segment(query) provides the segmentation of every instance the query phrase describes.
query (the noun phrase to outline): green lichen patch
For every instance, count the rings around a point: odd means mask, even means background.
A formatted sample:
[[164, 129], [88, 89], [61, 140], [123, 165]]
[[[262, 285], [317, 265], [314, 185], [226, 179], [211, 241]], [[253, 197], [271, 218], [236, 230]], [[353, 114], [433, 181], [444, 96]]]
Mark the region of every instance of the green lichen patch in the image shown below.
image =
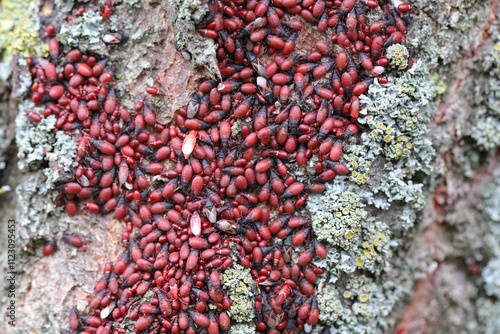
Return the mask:
[[12, 55], [20, 53], [25, 57], [32, 55], [43, 57], [47, 56], [48, 52], [48, 48], [46, 44], [39, 40], [37, 33], [38, 27], [37, 19], [38, 5], [38, 1], [27, 1], [21, 2], [9, 0], [5, 0], [1, 2], [0, 23], [0, 45], [4, 51], [2, 59], [6, 60]]
[[[329, 328], [331, 333], [340, 333], [345, 334], [349, 333], [378, 334], [385, 333], [388, 328], [387, 317], [393, 310], [403, 291], [401, 287], [396, 285], [390, 281], [385, 282], [380, 280], [375, 280], [363, 275], [344, 279], [343, 285], [337, 288], [331, 284], [326, 284], [315, 294], [318, 301], [320, 329]], [[315, 333], [322, 333], [321, 329], [312, 332]]]
[[375, 151], [381, 148], [387, 158], [394, 160], [403, 160], [401, 166], [407, 165], [410, 172], [414, 173], [420, 171], [430, 174], [430, 165], [433, 155], [430, 141], [424, 137], [428, 131], [426, 125], [430, 120], [432, 110], [430, 102], [436, 95], [436, 85], [429, 79], [429, 75], [422, 64], [418, 61], [412, 68], [396, 78], [389, 79], [389, 83], [383, 86], [377, 83], [371, 85], [368, 94], [360, 97], [363, 108], [359, 113], [365, 116], [359, 119], [360, 123], [368, 125], [371, 130], [362, 134], [362, 141]]
[[[405, 231], [412, 227], [416, 217], [416, 213], [422, 210], [425, 204], [425, 197], [423, 191], [423, 184], [419, 183], [415, 183], [410, 179], [406, 178], [403, 170], [388, 163], [385, 167], [387, 173], [383, 176], [379, 186], [374, 187], [372, 190], [374, 196], [368, 195], [367, 197], [368, 203], [372, 204], [379, 209], [388, 210], [392, 202], [399, 202], [404, 204], [403, 212], [401, 216], [402, 224]], [[375, 196], [378, 194], [382, 194], [385, 196]]]
[[360, 98], [363, 108], [360, 113], [365, 116], [360, 119], [361, 123], [366, 124], [370, 129], [361, 136], [362, 144], [367, 146], [367, 150], [376, 155], [380, 153], [385, 157], [384, 173], [378, 183], [371, 190], [363, 193], [367, 203], [383, 210], [388, 210], [392, 202], [405, 203], [401, 215], [403, 228], [407, 230], [413, 225], [418, 211], [422, 210], [424, 205], [423, 184], [413, 182], [412, 177], [419, 172], [429, 174], [432, 170], [432, 163], [435, 152], [427, 136], [427, 124], [430, 120], [433, 108], [431, 101], [437, 94], [437, 84], [431, 78], [421, 62], [416, 62], [412, 68], [396, 77], [389, 79], [388, 85], [382, 85], [375, 83], [371, 85], [368, 93]]
[[355, 314], [359, 315], [368, 316], [372, 315], [373, 311], [373, 307], [371, 304], [374, 298], [373, 294], [377, 286], [370, 280], [366, 278], [360, 280], [353, 280], [349, 281], [342, 295], [345, 299], [349, 299], [355, 302], [352, 305], [352, 310]]

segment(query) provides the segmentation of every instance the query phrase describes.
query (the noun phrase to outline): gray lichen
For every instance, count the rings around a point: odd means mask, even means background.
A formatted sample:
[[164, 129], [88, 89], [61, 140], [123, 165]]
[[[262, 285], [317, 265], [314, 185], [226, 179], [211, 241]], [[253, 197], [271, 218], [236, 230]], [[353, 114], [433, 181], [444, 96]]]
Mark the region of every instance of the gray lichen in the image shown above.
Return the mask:
[[34, 170], [48, 164], [48, 167], [44, 168], [43, 172], [47, 177], [46, 185], [48, 189], [52, 189], [55, 183], [65, 174], [70, 174], [71, 168], [75, 163], [76, 151], [76, 144], [73, 138], [61, 131], [54, 133], [56, 118], [53, 114], [45, 118], [43, 116], [39, 123], [31, 122], [27, 116], [27, 112], [36, 112], [41, 113], [43, 108], [37, 107], [30, 101], [26, 101], [19, 106], [19, 113], [16, 119], [16, 141], [18, 148], [18, 155], [19, 159], [18, 168], [23, 171]]
[[[430, 174], [434, 152], [426, 136], [428, 118], [413, 120], [419, 113], [406, 113], [401, 109], [397, 115], [390, 115], [387, 108], [380, 111], [381, 123], [372, 123], [379, 139], [372, 141], [366, 137], [348, 144], [344, 149], [343, 161], [349, 168], [351, 181], [359, 185], [371, 182], [365, 187], [360, 187], [354, 192], [365, 204], [368, 217], [362, 222], [357, 252], [348, 252], [336, 246], [330, 249], [327, 258], [316, 262], [318, 266], [327, 269], [328, 282], [323, 291], [329, 291], [341, 305], [343, 310], [331, 331], [342, 333], [382, 333], [387, 326], [385, 320], [397, 301], [404, 293], [400, 280], [387, 275], [387, 259], [402, 240], [400, 233], [391, 229], [400, 223], [409, 234], [423, 204], [424, 190], [422, 181], [415, 178], [416, 174]], [[487, 1], [460, 1], [456, 2], [425, 0], [418, 4], [418, 10], [427, 13], [418, 17], [411, 30], [419, 30], [419, 33], [409, 33], [410, 45], [416, 46], [427, 65], [446, 74], [446, 66], [453, 64], [464, 54], [474, 49], [478, 43], [478, 32], [488, 15]], [[481, 153], [474, 148], [491, 151], [499, 146], [498, 105], [498, 72], [495, 77], [491, 76], [489, 101], [474, 110], [469, 135], [478, 146], [473, 146], [466, 155], [457, 149], [455, 163], [462, 165], [467, 177], [475, 176], [481, 161]], [[500, 328], [497, 278], [499, 274], [498, 254], [495, 250], [495, 258], [487, 264], [481, 275], [486, 295], [477, 302], [478, 316], [485, 326], [484, 333], [498, 333]], [[358, 267], [356, 259], [359, 253], [370, 247], [363, 247], [363, 240], [376, 240], [377, 233], [383, 233], [383, 246], [377, 253], [383, 254], [382, 263], [375, 262], [369, 267]], [[195, 45], [190, 51], [196, 61], [213, 59], [216, 45], [206, 48]], [[22, 194], [21, 201], [36, 193], [48, 194], [44, 179], [40, 174], [37, 179], [30, 179], [29, 183], [42, 182], [42, 188], [30, 187], [19, 190]], [[500, 233], [495, 232], [500, 218], [491, 218], [488, 244], [497, 248]], [[244, 323], [231, 326], [231, 334], [248, 333], [249, 324]], [[179, 47], [191, 48], [190, 39], [179, 33]], [[186, 7], [180, 14], [184, 19], [197, 18], [197, 14]], [[378, 219], [377, 212], [393, 212], [394, 221]], [[423, 96], [410, 96], [401, 106], [417, 104]], [[67, 144], [60, 143], [60, 149], [67, 153], [74, 152], [70, 147], [68, 138], [59, 138]], [[43, 151], [33, 149], [33, 162], [39, 162], [51, 155], [41, 158]], [[496, 217], [500, 204], [488, 205], [492, 217]], [[364, 302], [359, 289], [368, 286], [369, 292]], [[425, 75], [424, 80], [415, 86], [435, 84]], [[408, 273], [407, 264], [403, 263], [397, 273]], [[373, 272], [382, 269], [381, 277], [371, 278]], [[428, 110], [431, 93], [421, 108]], [[394, 86], [393, 80], [388, 85], [378, 86], [383, 90]], [[377, 94], [369, 92], [367, 101], [374, 100]], [[386, 93], [392, 107], [395, 96]], [[46, 204], [28, 202], [33, 207], [42, 207]], [[25, 148], [34, 144], [24, 137]], [[30, 216], [40, 217], [40, 212], [30, 212]], [[201, 55], [197, 53], [192, 49], [204, 51]], [[418, 124], [404, 123], [405, 119]], [[447, 132], [439, 136], [450, 136]], [[370, 315], [365, 314], [368, 307]], [[409, 80], [418, 80], [410, 76]], [[426, 113], [419, 112], [421, 117]], [[320, 318], [325, 319], [323, 312]], [[191, 2], [184, 3], [188, 7]], [[385, 168], [377, 169], [380, 165]]]
[[81, 16], [74, 18], [71, 24], [67, 23], [63, 24], [57, 38], [64, 44], [70, 47], [79, 47], [83, 42], [87, 42], [91, 44], [99, 42], [103, 28], [102, 23], [101, 25], [102, 17], [98, 11], [85, 11]]
[[365, 145], [359, 145], [354, 142], [356, 141], [348, 142], [344, 145], [343, 154], [341, 158], [341, 162], [345, 164], [349, 171], [349, 180], [359, 185], [365, 184], [368, 179], [371, 166], [375, 156], [371, 151], [368, 151], [368, 147]]
[[184, 1], [178, 0], [172, 0], [171, 3], [175, 9], [175, 21], [173, 25], [176, 33], [177, 48], [188, 51], [191, 56], [191, 60], [195, 65], [205, 68], [214, 77], [221, 78], [220, 72], [217, 63], [215, 54], [217, 49], [217, 46], [212, 39], [204, 38], [196, 33], [196, 27], [208, 11], [208, 2], [202, 2], [195, 0]]
[[26, 100], [24, 103], [19, 105], [19, 113], [16, 119], [16, 142], [18, 147], [19, 169], [24, 170], [28, 167], [35, 168], [40, 167], [42, 161], [46, 158], [47, 152], [51, 151], [51, 147], [55, 140], [55, 136], [51, 131], [55, 129], [56, 117], [52, 115], [46, 118], [42, 118], [38, 124], [30, 121], [27, 115], [28, 112], [35, 112], [40, 114], [44, 111], [42, 107], [37, 107], [30, 101]]
[[412, 68], [398, 76], [390, 79], [388, 84], [383, 86], [377, 83], [371, 85], [368, 94], [360, 98], [363, 107], [359, 114], [364, 115], [359, 121], [368, 126], [370, 130], [362, 134], [361, 139], [363, 144], [367, 146], [367, 151], [376, 156], [380, 154], [386, 157], [384, 168], [386, 172], [381, 178], [378, 185], [372, 185], [372, 189], [364, 194], [367, 201], [378, 209], [388, 210], [391, 202], [398, 201], [404, 203], [402, 218], [404, 230], [412, 226], [416, 217], [415, 213], [421, 210], [424, 205], [423, 184], [416, 184], [410, 179], [419, 172], [427, 174], [432, 173], [432, 163], [435, 152], [430, 141], [426, 136], [428, 130], [426, 125], [430, 120], [433, 108], [431, 101], [437, 95], [437, 83], [431, 79], [422, 62], [416, 62]]
[[177, 12], [177, 17], [182, 20], [187, 21], [193, 20], [196, 23], [200, 22], [205, 15], [208, 9], [208, 2], [196, 0], [172, 0], [171, 3], [176, 8]]
[[330, 327], [331, 333], [340, 333], [344, 334], [351, 333], [385, 333], [389, 325], [386, 320], [392, 310], [402, 294], [402, 288], [393, 282], [389, 281], [386, 282], [375, 280], [366, 276], [354, 276], [344, 281], [343, 286], [338, 289], [331, 285], [327, 285], [317, 293], [318, 305], [320, 312], [320, 324]]
[[254, 323], [236, 323], [230, 326], [229, 333], [232, 334], [245, 334], [252, 333], [256, 330], [252, 329], [256, 326], [255, 325]]
[[428, 67], [431, 71], [436, 72], [448, 79], [451, 73], [450, 68], [464, 55], [468, 54], [477, 48], [480, 42], [481, 29], [491, 13], [488, 0], [453, 1], [439, 0], [423, 0], [411, 5], [418, 6], [421, 15], [414, 15], [413, 24], [408, 27], [408, 41], [411, 48], [415, 50], [419, 57]]
[[[19, 243], [24, 247], [35, 234], [37, 238], [45, 238], [49, 240], [53, 238], [53, 230], [56, 226], [48, 224], [49, 217], [55, 215], [63, 210], [60, 208], [56, 208], [50, 195], [50, 189], [45, 185], [46, 177], [41, 173], [35, 173], [27, 176], [26, 182], [24, 182], [17, 187], [16, 192], [20, 202], [24, 203], [23, 207], [18, 209], [17, 214], [17, 220], [19, 223]], [[61, 220], [57, 223], [61, 225], [67, 224]]]
[[349, 190], [341, 181], [330, 184], [326, 184], [327, 190], [319, 196], [310, 196], [307, 207], [311, 214], [313, 221], [313, 227], [317, 236], [318, 240], [323, 240], [334, 246], [339, 246], [347, 251], [357, 251], [358, 247], [362, 224], [367, 215], [364, 209], [364, 204], [360, 196], [352, 190]]
[[62, 174], [71, 175], [71, 167], [75, 165], [76, 157], [76, 144], [74, 139], [70, 136], [59, 130], [55, 135], [55, 142], [52, 146], [52, 150], [47, 153], [47, 159], [49, 162], [49, 167], [44, 169], [43, 172], [47, 177], [47, 184], [49, 188], [53, 188], [53, 185], [60, 179]]
[[498, 102], [500, 99], [500, 89], [499, 85], [500, 73], [500, 44], [499, 37], [492, 47], [482, 66], [490, 65], [485, 72], [489, 74], [487, 81], [487, 85], [483, 88], [478, 86], [478, 89], [484, 89], [484, 92], [488, 98], [482, 101], [477, 101], [478, 106], [472, 117], [472, 126], [468, 133], [476, 142], [479, 147], [485, 151], [490, 151], [500, 146], [500, 106]]
[[392, 250], [398, 245], [396, 241], [391, 240], [391, 232], [387, 224], [370, 219], [363, 227], [362, 231], [361, 246], [356, 255], [357, 257], [357, 267], [370, 271], [376, 275], [380, 275], [386, 266], [386, 261], [392, 257]]
[[[387, 321], [390, 312], [406, 293], [405, 281], [414, 266], [404, 263], [396, 269], [399, 274], [394, 276], [392, 253], [403, 243], [402, 232], [409, 233], [418, 215], [425, 205], [424, 184], [414, 178], [417, 173], [431, 174], [434, 152], [430, 140], [426, 138], [433, 108], [431, 101], [437, 94], [438, 86], [428, 73], [422, 63], [416, 62], [411, 69], [399, 72], [389, 78], [389, 84], [381, 85], [376, 82], [370, 86], [368, 93], [360, 98], [362, 106], [359, 122], [366, 125], [369, 129], [358, 139], [351, 139], [345, 143], [341, 161], [349, 167], [350, 173], [345, 177], [337, 177], [321, 195], [311, 195], [307, 207], [312, 218], [314, 231], [319, 240], [325, 240], [332, 245], [326, 258], [314, 261], [316, 265], [325, 270], [318, 296], [322, 299], [320, 318], [324, 325], [331, 325], [331, 331], [338, 333], [383, 333], [390, 325]], [[399, 222], [385, 220], [389, 211]], [[328, 302], [321, 291], [328, 291]]]
[[477, 300], [478, 316], [485, 327], [485, 333], [497, 333], [500, 329], [500, 323], [498, 315], [500, 311], [500, 217], [500, 177], [498, 177], [483, 192], [484, 207], [483, 212], [488, 228], [485, 242], [488, 248], [491, 259], [481, 273], [482, 283], [486, 296], [482, 297]]
[[334, 286], [329, 284], [330, 285], [326, 285], [323, 289], [316, 291], [316, 296], [320, 313], [319, 319], [320, 323], [327, 325], [331, 325], [336, 322], [340, 315], [342, 316], [344, 308], [341, 303], [338, 297], [338, 293]]
[[408, 64], [409, 54], [408, 50], [404, 45], [400, 44], [394, 44], [387, 48], [386, 54], [386, 58], [389, 60], [389, 64], [394, 67], [402, 70], [407, 68]]
[[222, 273], [223, 287], [231, 301], [231, 307], [228, 311], [228, 313], [233, 320], [237, 322], [251, 322], [254, 317], [255, 299], [257, 292], [257, 287], [253, 279], [249, 269], [246, 269], [242, 266], [234, 263]]
[[430, 173], [430, 162], [433, 158], [433, 153], [431, 143], [425, 136], [428, 131], [426, 124], [430, 121], [433, 106], [430, 102], [436, 95], [436, 85], [431, 79], [422, 62], [416, 62], [412, 68], [395, 78], [390, 78], [387, 85], [382, 86], [376, 82], [370, 86], [368, 94], [360, 98], [363, 107], [359, 114], [365, 116], [360, 118], [360, 123], [368, 125], [371, 131], [362, 134], [362, 141], [369, 145], [370, 149], [376, 152], [383, 150], [385, 156], [392, 160], [403, 160], [397, 164], [406, 168], [407, 174], [412, 175], [418, 171]]

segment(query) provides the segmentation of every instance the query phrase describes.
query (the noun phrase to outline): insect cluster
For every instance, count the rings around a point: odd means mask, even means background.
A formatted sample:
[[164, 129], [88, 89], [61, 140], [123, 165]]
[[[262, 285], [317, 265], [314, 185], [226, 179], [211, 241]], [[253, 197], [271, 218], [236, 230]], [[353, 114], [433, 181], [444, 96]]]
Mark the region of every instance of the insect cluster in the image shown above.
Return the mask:
[[[113, 71], [108, 69], [106, 60], [84, 55], [77, 49], [63, 53], [56, 39], [49, 40], [50, 61], [38, 58], [29, 61], [34, 79], [32, 101], [46, 106], [43, 116], [57, 115], [56, 128], [78, 137], [77, 162], [73, 181], [57, 186], [56, 204], [64, 205], [68, 214], [75, 215], [80, 204], [90, 212], [113, 213], [115, 218], [128, 223], [122, 238], [126, 250], [115, 264], [106, 263], [104, 276], [97, 284], [90, 305], [92, 315], [79, 315], [74, 308], [70, 317], [70, 328], [82, 334], [126, 333], [122, 323], [133, 321], [136, 333], [227, 333], [232, 324], [245, 318], [230, 319], [233, 301], [222, 287], [224, 271], [235, 262], [247, 269], [259, 288], [254, 301], [256, 332], [296, 334], [318, 323], [319, 312], [314, 285], [322, 271], [311, 262], [315, 256], [325, 257], [328, 251], [317, 241], [309, 218], [296, 216], [295, 210], [305, 204], [310, 193], [324, 191], [324, 183], [349, 170], [340, 161], [343, 140], [358, 133], [359, 96], [366, 91], [376, 77], [381, 84], [387, 80], [382, 76], [388, 63], [384, 51], [391, 45], [404, 42], [410, 7], [405, 4], [394, 5], [388, 1], [362, 0], [304, 0], [244, 1], [210, 1], [208, 17], [199, 26], [199, 33], [218, 42], [217, 56], [223, 81], [210, 79], [203, 82], [187, 107], [180, 108], [172, 124], [157, 124], [156, 113], [148, 102], [149, 96], [160, 98], [165, 94], [160, 87], [148, 87], [131, 112], [117, 102], [113, 84]], [[303, 21], [316, 26], [319, 32], [331, 34], [331, 43], [318, 42], [314, 52], [293, 50], [304, 32]], [[299, 182], [288, 171], [291, 165], [306, 166], [314, 155], [319, 161], [307, 171], [309, 182]], [[365, 11], [381, 6], [384, 19], [367, 25]], [[33, 112], [29, 116], [33, 122], [41, 121], [41, 115]]]

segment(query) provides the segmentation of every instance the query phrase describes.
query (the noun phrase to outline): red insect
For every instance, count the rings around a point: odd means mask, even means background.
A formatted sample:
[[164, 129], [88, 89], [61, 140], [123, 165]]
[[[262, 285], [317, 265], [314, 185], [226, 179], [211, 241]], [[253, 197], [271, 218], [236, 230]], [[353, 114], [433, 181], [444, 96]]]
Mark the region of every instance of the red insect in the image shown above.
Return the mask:
[[77, 149], [77, 156], [76, 160], [79, 161], [87, 155], [87, 150], [89, 143], [90, 138], [86, 136], [83, 136], [79, 141], [79, 143]]
[[[114, 266], [107, 264], [90, 303], [93, 314], [70, 313], [70, 328], [84, 333], [109, 333], [111, 327], [128, 317], [134, 323], [136, 332], [153, 333], [194, 333], [198, 330], [214, 333], [227, 333], [232, 322], [226, 310], [231, 307], [223, 272], [235, 262], [247, 269], [260, 290], [255, 302], [257, 332], [273, 334], [302, 332], [318, 322], [319, 310], [313, 294], [322, 271], [313, 265], [315, 259], [327, 257], [326, 247], [319, 244], [309, 218], [292, 215], [298, 207], [304, 206], [310, 194], [325, 191], [327, 181], [350, 172], [342, 162], [344, 140], [366, 129], [356, 122], [360, 117], [360, 95], [365, 93], [375, 78], [382, 84], [387, 81], [388, 61], [384, 56], [389, 45], [406, 41], [406, 26], [410, 24], [411, 6], [397, 2], [366, 0], [299, 0], [226, 1], [208, 0], [209, 12], [196, 29], [204, 36], [215, 41], [219, 78], [203, 81], [169, 122], [162, 113], [162, 104], [169, 103], [175, 90], [166, 89], [158, 75], [158, 85], [145, 88], [147, 94], [139, 98], [130, 113], [120, 102], [125, 91], [115, 92], [113, 64], [82, 53], [79, 49], [65, 51], [54, 37], [49, 42], [50, 58], [30, 58], [29, 63], [32, 79], [32, 101], [45, 109], [42, 117], [56, 116], [56, 130], [62, 129], [78, 141], [74, 178], [55, 187], [57, 205], [65, 205], [67, 214], [75, 215], [79, 205], [85, 205], [84, 212], [114, 213], [114, 218], [127, 223], [121, 238], [126, 249]], [[303, 37], [303, 25], [316, 25], [320, 33], [332, 28], [335, 36], [315, 45], [317, 50], [305, 54], [294, 52], [295, 41]], [[365, 11], [380, 6], [383, 15], [368, 26]], [[105, 43], [124, 43], [127, 37], [115, 32], [102, 36]], [[109, 19], [113, 12], [113, 1], [107, 0], [101, 9], [102, 18]], [[291, 165], [308, 170], [299, 181], [288, 172]], [[73, 236], [65, 238], [73, 245], [85, 247], [84, 241]], [[42, 114], [31, 112], [28, 117], [34, 122], [40, 122]], [[48, 244], [45, 253], [54, 252], [55, 245]], [[310, 169], [311, 156], [320, 160]], [[46, 38], [55, 31], [49, 26]], [[83, 14], [83, 6], [73, 17]], [[305, 23], [295, 19], [299, 14]], [[178, 50], [187, 59], [188, 53]]]
[[101, 8], [100, 13], [101, 11], [101, 16], [105, 19], [109, 18], [112, 14], [112, 9], [113, 11], [114, 7], [111, 0], [107, 0], [106, 2]]

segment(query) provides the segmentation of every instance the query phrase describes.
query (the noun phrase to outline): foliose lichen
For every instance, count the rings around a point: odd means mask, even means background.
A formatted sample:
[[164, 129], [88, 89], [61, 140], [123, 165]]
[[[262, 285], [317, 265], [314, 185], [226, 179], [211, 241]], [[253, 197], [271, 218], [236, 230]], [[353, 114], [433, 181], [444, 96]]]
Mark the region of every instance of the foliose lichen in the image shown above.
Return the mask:
[[47, 177], [46, 183], [51, 189], [53, 186], [61, 176], [62, 173], [67, 174], [71, 174], [71, 167], [75, 165], [76, 157], [76, 144], [73, 138], [61, 131], [55, 133], [55, 141], [50, 152], [47, 152], [47, 159], [49, 162], [49, 167], [44, 169], [43, 172]]
[[[331, 333], [340, 333], [344, 334], [351, 333], [371, 333], [375, 334], [384, 333], [388, 326], [386, 319], [403, 293], [402, 288], [396, 285], [392, 282], [386, 282], [373, 279], [363, 275], [360, 275], [349, 278], [345, 278], [343, 285], [338, 288], [329, 283], [325, 284], [316, 294], [320, 316], [319, 318], [320, 328], [328, 327]], [[320, 329], [312, 333], [323, 333]]]
[[488, 228], [488, 232], [484, 241], [487, 246], [488, 252], [491, 256], [491, 259], [481, 273], [482, 283], [486, 296], [482, 297], [477, 300], [478, 316], [484, 327], [484, 333], [497, 333], [500, 329], [500, 323], [498, 313], [500, 309], [500, 221], [500, 187], [500, 178], [497, 177], [485, 190], [482, 197], [484, 205], [484, 217], [487, 223]]
[[233, 320], [237, 322], [250, 322], [254, 317], [255, 297], [257, 293], [256, 285], [249, 270], [234, 262], [232, 266], [225, 270], [222, 276], [223, 284], [222, 288], [226, 291], [231, 301], [231, 307], [228, 311], [228, 313]]
[[246, 323], [246, 322], [242, 323], [238, 323], [232, 324], [229, 330], [229, 334], [243, 334], [254, 333], [255, 331], [255, 323], [251, 322]]
[[16, 127], [16, 143], [18, 147], [18, 157], [20, 158], [19, 167], [23, 171], [25, 168], [24, 163], [33, 168], [37, 168], [45, 158], [48, 151], [50, 151], [55, 138], [55, 137], [51, 130], [55, 129], [56, 118], [53, 114], [46, 118], [42, 118], [39, 123], [31, 122], [27, 116], [27, 112], [35, 112], [40, 114], [43, 112], [43, 108], [35, 106], [31, 101], [26, 100], [24, 103], [19, 105], [19, 114], [17, 115], [15, 123]]
[[359, 276], [348, 281], [342, 294], [342, 297], [352, 303], [351, 308], [344, 318], [344, 322], [341, 327], [340, 333], [383, 333], [385, 328], [387, 327], [386, 318], [393, 308], [399, 296], [400, 291], [396, 288], [391, 289], [391, 282], [384, 283], [365, 276]]
[[370, 279], [364, 278], [359, 281], [357, 280], [353, 280], [349, 281], [343, 293], [343, 298], [351, 300], [355, 302], [352, 305], [352, 311], [356, 314], [364, 315], [369, 317], [373, 312], [373, 308], [370, 304], [373, 299], [373, 293], [375, 290], [374, 282], [370, 282]]
[[[413, 179], [417, 173], [430, 174], [432, 170], [432, 161], [435, 153], [427, 134], [426, 124], [430, 121], [433, 109], [432, 100], [436, 95], [439, 87], [436, 80], [430, 76], [421, 62], [416, 62], [411, 68], [389, 77], [389, 83], [381, 85], [377, 82], [371, 85], [367, 94], [360, 97], [362, 108], [359, 121], [369, 129], [358, 138], [352, 138], [345, 142], [341, 159], [351, 172], [345, 177], [337, 176], [321, 195], [310, 195], [307, 207], [313, 221], [313, 227], [318, 239], [327, 241], [334, 247], [330, 247], [326, 258], [317, 260], [313, 263], [325, 271], [321, 278], [318, 307], [320, 307], [320, 323], [336, 333], [384, 333], [388, 327], [387, 319], [390, 312], [405, 293], [404, 282], [405, 278], [392, 276], [391, 258], [394, 250], [402, 243], [401, 233], [410, 229], [424, 205], [423, 184]], [[392, 209], [401, 220], [397, 222], [380, 220], [378, 213]], [[409, 263], [398, 269], [400, 274], [413, 268]], [[376, 179], [372, 180], [369, 175], [376, 168], [378, 173]], [[401, 230], [391, 231], [392, 226], [402, 226]]]
[[430, 174], [432, 170], [432, 162], [435, 152], [430, 141], [426, 136], [428, 130], [426, 125], [430, 120], [433, 110], [431, 101], [437, 94], [438, 85], [433, 81], [422, 63], [418, 61], [408, 70], [393, 78], [389, 78], [389, 83], [383, 86], [376, 82], [370, 86], [369, 93], [359, 98], [362, 104], [360, 123], [368, 125], [369, 130], [361, 135], [362, 144], [367, 146], [367, 151], [376, 156], [380, 154], [386, 158], [384, 168], [387, 173], [383, 175], [378, 186], [374, 186], [371, 193], [363, 192], [367, 203], [383, 210], [388, 210], [392, 202], [396, 201], [404, 203], [402, 215], [403, 225], [405, 230], [412, 226], [416, 218], [416, 213], [422, 209], [425, 203], [421, 183], [414, 184], [411, 178], [418, 172]]
[[[362, 134], [362, 141], [368, 145], [375, 153], [382, 149], [385, 157], [402, 161], [397, 166], [405, 166], [411, 176], [419, 170], [427, 174], [431, 172], [431, 162], [434, 156], [430, 140], [424, 137], [428, 132], [426, 124], [430, 121], [432, 106], [430, 102], [436, 95], [436, 86], [430, 79], [428, 73], [422, 63], [418, 61], [409, 70], [394, 78], [390, 78], [388, 84], [382, 86], [377, 82], [371, 85], [367, 94], [360, 97], [360, 101], [362, 105], [359, 122], [368, 126], [371, 130]], [[400, 152], [395, 148], [398, 143], [401, 147]]]
[[72, 48], [77, 47], [85, 41], [92, 44], [99, 42], [103, 28], [101, 23], [102, 17], [99, 11], [86, 11], [80, 16], [74, 18], [72, 22], [63, 24], [57, 38], [64, 44]]
[[[327, 257], [323, 259], [316, 259], [313, 264], [325, 271], [325, 273], [321, 276], [321, 280], [325, 282], [327, 285], [336, 283], [341, 275], [353, 273], [356, 270], [357, 266], [354, 259], [354, 253], [350, 254], [346, 252], [335, 248], [328, 249]], [[319, 283], [318, 286], [322, 286]]]
[[384, 267], [384, 262], [392, 256], [392, 250], [397, 246], [397, 242], [391, 240], [391, 232], [388, 226], [383, 222], [375, 221], [369, 218], [368, 222], [363, 225], [361, 244], [362, 248], [357, 251], [357, 266], [360, 268], [365, 269], [379, 276]]
[[194, 0], [175, 0], [171, 2], [177, 10], [177, 16], [179, 19], [187, 21], [192, 20], [197, 23], [201, 21], [208, 9], [208, 2], [204, 1]]
[[47, 177], [46, 184], [49, 189], [52, 189], [57, 180], [65, 173], [70, 173], [70, 168], [75, 164], [76, 150], [76, 144], [73, 138], [61, 131], [53, 133], [57, 118], [53, 115], [43, 118], [37, 123], [30, 121], [26, 112], [35, 112], [39, 113], [43, 112], [43, 108], [35, 106], [31, 101], [26, 100], [24, 103], [19, 105], [19, 112], [15, 120], [16, 128], [16, 143], [18, 147], [18, 155], [19, 159], [18, 168], [23, 171], [30, 169], [37, 169], [45, 165], [49, 165], [42, 171]]
[[355, 143], [352, 143], [348, 142], [344, 144], [343, 154], [341, 160], [348, 168], [349, 172], [348, 176], [350, 181], [355, 183], [359, 185], [365, 184], [368, 179], [370, 170], [374, 157], [375, 156], [368, 151], [368, 147], [364, 145], [359, 145]]
[[316, 298], [318, 303], [318, 307], [320, 311], [319, 320], [322, 323], [326, 325], [331, 325], [335, 323], [340, 316], [342, 316], [344, 308], [341, 303], [338, 297], [338, 292], [333, 284], [326, 284], [323, 289], [316, 291]]
[[399, 44], [394, 44], [387, 48], [386, 55], [386, 57], [389, 61], [390, 65], [401, 70], [406, 68], [408, 65], [409, 54], [408, 50], [405, 45]]
[[355, 192], [340, 182], [336, 182], [326, 185], [326, 191], [319, 196], [311, 196], [307, 205], [313, 220], [313, 228], [318, 239], [326, 241], [332, 245], [339, 246], [347, 251], [356, 251], [358, 248], [361, 229], [364, 220], [367, 216], [362, 198]]
[[9, 0], [4, 0], [1, 5], [0, 20], [0, 46], [4, 49], [3, 58], [5, 61], [11, 56], [20, 52], [25, 57], [31, 56], [31, 54], [44, 57], [48, 54], [48, 46], [40, 40], [37, 33], [38, 25], [37, 21], [38, 5], [38, 1], [26, 1], [22, 2]]
[[[500, 146], [500, 106], [498, 102], [500, 99], [500, 88], [499, 84], [500, 78], [500, 35], [497, 42], [492, 46], [488, 55], [483, 64], [491, 64], [484, 73], [489, 73], [487, 80], [487, 84], [484, 88], [484, 94], [488, 98], [479, 102], [472, 118], [472, 126], [469, 130], [468, 133], [476, 142], [480, 149], [484, 151], [490, 151]], [[479, 87], [475, 89], [481, 89]]]

